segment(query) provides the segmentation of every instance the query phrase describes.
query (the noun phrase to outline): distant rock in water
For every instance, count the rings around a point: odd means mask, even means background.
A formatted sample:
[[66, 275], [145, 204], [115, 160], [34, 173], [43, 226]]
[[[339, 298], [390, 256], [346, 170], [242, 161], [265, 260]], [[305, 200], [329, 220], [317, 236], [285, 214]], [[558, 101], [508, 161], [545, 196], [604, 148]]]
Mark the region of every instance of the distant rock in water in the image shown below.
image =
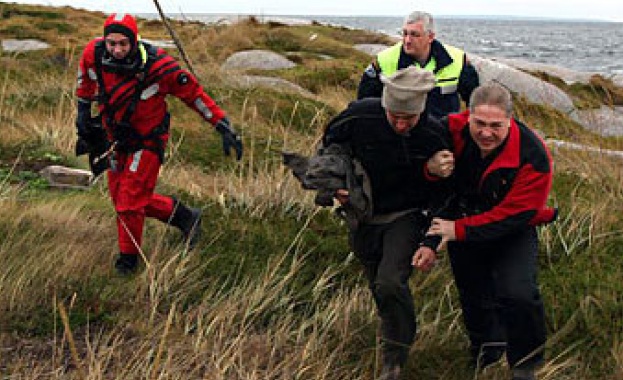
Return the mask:
[[222, 69], [228, 70], [239, 69], [256, 69], [267, 70], [286, 69], [295, 67], [297, 65], [278, 53], [266, 50], [250, 50], [235, 53], [228, 57], [222, 66]]
[[13, 39], [8, 39], [6, 40], [2, 40], [2, 50], [5, 52], [22, 52], [29, 51], [42, 50], [46, 49], [50, 47], [50, 45], [42, 41], [33, 39], [25, 39], [21, 40]]

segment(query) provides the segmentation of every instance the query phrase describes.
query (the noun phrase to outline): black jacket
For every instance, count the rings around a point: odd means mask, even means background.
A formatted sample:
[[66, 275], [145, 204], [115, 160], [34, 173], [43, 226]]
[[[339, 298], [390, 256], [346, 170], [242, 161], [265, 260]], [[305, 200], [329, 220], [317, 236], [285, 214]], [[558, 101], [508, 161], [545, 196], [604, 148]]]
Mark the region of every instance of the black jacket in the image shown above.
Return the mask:
[[352, 156], [360, 162], [370, 181], [373, 215], [381, 215], [413, 209], [424, 210], [435, 209], [445, 198], [440, 183], [432, 183], [425, 178], [424, 167], [427, 160], [437, 151], [450, 148], [439, 121], [424, 113], [417, 124], [406, 137], [396, 134], [387, 120], [385, 111], [379, 98], [366, 98], [352, 103], [329, 123], [323, 137], [323, 145], [328, 146], [332, 144], [349, 144]]

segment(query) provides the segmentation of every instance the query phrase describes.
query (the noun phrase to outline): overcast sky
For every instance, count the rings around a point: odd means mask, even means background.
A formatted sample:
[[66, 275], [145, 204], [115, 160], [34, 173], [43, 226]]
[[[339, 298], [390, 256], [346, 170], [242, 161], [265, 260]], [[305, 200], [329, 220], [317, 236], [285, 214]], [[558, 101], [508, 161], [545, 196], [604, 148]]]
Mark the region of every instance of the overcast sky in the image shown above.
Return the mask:
[[[424, 10], [436, 15], [503, 15], [558, 18], [567, 19], [591, 19], [623, 22], [623, 1], [619, 0], [473, 0], [469, 1], [457, 0], [394, 0], [388, 1], [368, 0], [187, 0], [158, 0], [166, 13], [225, 13], [265, 15], [370, 15], [404, 16], [413, 10]], [[74, 7], [107, 12], [146, 13], [156, 12], [155, 3], [151, 0], [21, 0], [15, 2], [22, 3], [52, 5], [70, 5]]]

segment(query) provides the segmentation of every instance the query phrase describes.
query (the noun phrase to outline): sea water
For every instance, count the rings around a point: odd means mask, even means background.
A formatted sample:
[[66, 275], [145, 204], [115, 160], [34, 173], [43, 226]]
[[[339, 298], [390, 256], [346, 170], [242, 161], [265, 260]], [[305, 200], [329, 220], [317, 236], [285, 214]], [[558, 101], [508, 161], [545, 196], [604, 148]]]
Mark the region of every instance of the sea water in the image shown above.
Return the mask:
[[[564, 21], [544, 19], [510, 19], [487, 17], [454, 18], [450, 17], [437, 17], [435, 21], [436, 37], [441, 41], [458, 47], [470, 53], [489, 58], [510, 58], [555, 65], [578, 71], [603, 73], [611, 75], [623, 73], [623, 23], [588, 21]], [[256, 17], [262, 20], [280, 20], [290, 24], [317, 22], [379, 32], [394, 36], [398, 36], [402, 26], [403, 17], [340, 16], [279, 16], [261, 15]], [[184, 18], [210, 23], [247, 17], [246, 15], [196, 14], [184, 14]]]

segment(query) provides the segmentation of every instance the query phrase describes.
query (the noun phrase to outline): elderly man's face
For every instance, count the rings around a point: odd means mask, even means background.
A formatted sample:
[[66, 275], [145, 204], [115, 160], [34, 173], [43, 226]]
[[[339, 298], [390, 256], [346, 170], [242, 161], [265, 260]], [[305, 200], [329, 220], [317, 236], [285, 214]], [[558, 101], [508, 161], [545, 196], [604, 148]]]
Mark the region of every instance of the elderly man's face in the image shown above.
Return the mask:
[[425, 30], [423, 26], [423, 22], [422, 21], [403, 25], [402, 35], [404, 51], [409, 55], [421, 60], [427, 58], [431, 44], [434, 39], [434, 33], [430, 33]]
[[421, 114], [410, 114], [398, 112], [394, 112], [387, 110], [386, 111], [387, 120], [397, 134], [403, 135], [407, 135], [410, 130], [418, 123]]
[[107, 51], [116, 59], [123, 59], [127, 57], [132, 47], [130, 39], [126, 36], [120, 33], [109, 33], [105, 38], [105, 43]]
[[472, 138], [480, 149], [483, 158], [492, 152], [501, 145], [509, 134], [510, 124], [510, 118], [502, 108], [492, 105], [484, 104], [475, 107], [469, 118], [469, 130]]

